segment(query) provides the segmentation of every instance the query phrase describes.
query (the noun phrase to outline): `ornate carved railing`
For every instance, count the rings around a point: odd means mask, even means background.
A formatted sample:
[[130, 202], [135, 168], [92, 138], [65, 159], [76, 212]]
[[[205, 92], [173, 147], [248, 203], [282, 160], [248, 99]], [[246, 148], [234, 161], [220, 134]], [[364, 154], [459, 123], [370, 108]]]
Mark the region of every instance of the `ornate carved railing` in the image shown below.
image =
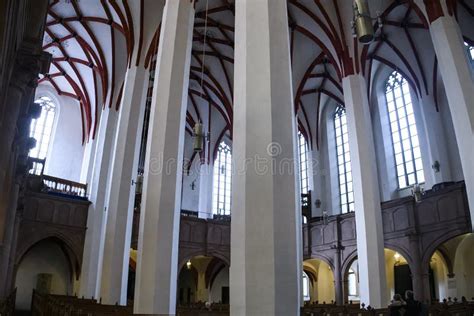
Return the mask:
[[181, 210], [181, 216], [197, 218], [199, 217], [198, 214], [200, 214], [196, 211], [186, 210], [182, 209], [184, 210]]
[[42, 175], [42, 180], [48, 192], [51, 192], [63, 194], [71, 196], [76, 196], [85, 198], [87, 194], [87, 184], [83, 184], [81, 183], [63, 179], [50, 176], [46, 175]]
[[28, 157], [28, 160], [31, 165], [30, 174], [43, 175], [45, 165], [45, 161], [46, 159], [35, 158], [33, 157]]

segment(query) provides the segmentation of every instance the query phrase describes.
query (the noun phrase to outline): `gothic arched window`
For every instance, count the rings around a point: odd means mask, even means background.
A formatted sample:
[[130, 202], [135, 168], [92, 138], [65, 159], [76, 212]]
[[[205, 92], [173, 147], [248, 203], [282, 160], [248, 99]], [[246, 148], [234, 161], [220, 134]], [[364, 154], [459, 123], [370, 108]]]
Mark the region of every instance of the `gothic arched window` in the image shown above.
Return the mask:
[[218, 148], [216, 159], [214, 163], [213, 192], [213, 214], [222, 215], [230, 215], [231, 209], [231, 175], [232, 171], [231, 152], [231, 147], [224, 142], [221, 142]]
[[340, 203], [341, 213], [354, 212], [354, 200], [351, 161], [348, 137], [347, 122], [345, 107], [339, 106], [337, 107], [334, 117], [336, 140], [336, 148], [339, 182]]
[[419, 141], [415, 117], [408, 82], [400, 73], [394, 71], [387, 80], [386, 89], [386, 99], [391, 129], [392, 141], [394, 150], [396, 167], [399, 188], [405, 188], [425, 181]]
[[[45, 159], [47, 156], [50, 143], [52, 137], [53, 127], [56, 109], [56, 106], [51, 99], [45, 96], [43, 96], [34, 101], [41, 106], [41, 114], [37, 119], [33, 119], [30, 126], [30, 137], [36, 138], [36, 146], [30, 150], [29, 155], [31, 157], [41, 159]], [[41, 171], [39, 164], [34, 164], [34, 168], [31, 172], [38, 175]]]
[[298, 132], [298, 144], [300, 159], [300, 173], [301, 193], [303, 194], [307, 194], [309, 190], [308, 167], [308, 146], [306, 140], [304, 136], [301, 132]]

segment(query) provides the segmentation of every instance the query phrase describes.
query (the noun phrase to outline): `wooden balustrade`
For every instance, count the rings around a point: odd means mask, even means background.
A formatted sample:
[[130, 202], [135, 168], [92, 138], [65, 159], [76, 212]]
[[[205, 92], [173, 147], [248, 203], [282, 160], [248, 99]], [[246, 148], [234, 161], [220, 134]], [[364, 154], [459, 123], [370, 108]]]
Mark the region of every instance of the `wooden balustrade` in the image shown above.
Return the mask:
[[133, 311], [131, 306], [105, 305], [100, 304], [94, 299], [83, 299], [73, 296], [52, 295], [48, 294], [41, 294], [37, 291], [33, 291], [33, 295], [31, 309], [31, 316], [62, 316], [66, 315], [71, 316], [102, 316], [111, 315], [124, 316], [133, 315]]
[[4, 300], [0, 300], [0, 315], [3, 316], [13, 316], [14, 314], [15, 309], [16, 291], [16, 287], [11, 294]]
[[[338, 306], [333, 304], [307, 304], [305, 307], [301, 308], [301, 316], [332, 316], [330, 315], [338, 316], [346, 315], [353, 316], [387, 316], [391, 315], [390, 308], [377, 309], [365, 308], [360, 308], [358, 304], [351, 304], [342, 306]], [[460, 303], [451, 305], [438, 303], [434, 304], [426, 307], [425, 312], [421, 312], [420, 315], [433, 316], [470, 316], [474, 315], [474, 303]]]
[[204, 302], [197, 303], [193, 303], [187, 306], [178, 306], [177, 311], [177, 316], [228, 316], [230, 308], [228, 304], [213, 303], [206, 307]]
[[43, 175], [45, 165], [45, 161], [46, 159], [35, 158], [33, 157], [28, 157], [28, 160], [31, 165], [31, 168], [29, 172], [32, 174], [41, 175]]
[[71, 181], [46, 175], [42, 175], [41, 177], [44, 185], [43, 190], [44, 191], [72, 196], [78, 196], [76, 197], [86, 198], [87, 194], [87, 184], [83, 184], [78, 182]]

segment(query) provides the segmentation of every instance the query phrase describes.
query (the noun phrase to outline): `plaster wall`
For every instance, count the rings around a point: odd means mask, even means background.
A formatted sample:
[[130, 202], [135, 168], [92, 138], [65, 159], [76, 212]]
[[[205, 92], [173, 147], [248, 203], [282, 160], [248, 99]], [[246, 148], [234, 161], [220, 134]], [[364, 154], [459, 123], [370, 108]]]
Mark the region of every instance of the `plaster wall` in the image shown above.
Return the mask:
[[215, 303], [221, 302], [222, 298], [222, 287], [229, 287], [229, 268], [225, 267], [227, 268], [222, 269], [216, 277], [210, 291], [210, 302], [217, 302]]
[[16, 275], [15, 286], [17, 289], [16, 308], [19, 310], [30, 310], [32, 294], [32, 290], [36, 288], [38, 274], [43, 273], [52, 274], [51, 294], [61, 294], [59, 295], [72, 294], [72, 289], [71, 274], [69, 268], [69, 264], [66, 256], [58, 244], [51, 241], [42, 241], [36, 245], [26, 253], [18, 268]]
[[44, 173], [48, 175], [78, 182], [81, 180], [81, 172], [85, 146], [82, 143], [82, 129], [80, 117], [81, 117], [80, 106], [77, 101], [65, 96], [59, 96], [48, 87], [41, 85], [37, 88], [36, 97], [47, 96], [56, 104], [56, 111], [54, 124], [45, 165]]

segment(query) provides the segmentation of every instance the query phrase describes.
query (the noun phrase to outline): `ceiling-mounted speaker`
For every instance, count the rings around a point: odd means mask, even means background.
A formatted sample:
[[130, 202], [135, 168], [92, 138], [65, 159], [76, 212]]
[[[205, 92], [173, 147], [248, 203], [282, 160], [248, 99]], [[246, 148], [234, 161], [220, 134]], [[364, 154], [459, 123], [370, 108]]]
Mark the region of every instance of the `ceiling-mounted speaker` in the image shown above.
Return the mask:
[[198, 122], [194, 125], [193, 132], [193, 136], [194, 140], [193, 143], [193, 147], [195, 152], [201, 152], [203, 149], [204, 138], [203, 129], [203, 125], [199, 122]]

